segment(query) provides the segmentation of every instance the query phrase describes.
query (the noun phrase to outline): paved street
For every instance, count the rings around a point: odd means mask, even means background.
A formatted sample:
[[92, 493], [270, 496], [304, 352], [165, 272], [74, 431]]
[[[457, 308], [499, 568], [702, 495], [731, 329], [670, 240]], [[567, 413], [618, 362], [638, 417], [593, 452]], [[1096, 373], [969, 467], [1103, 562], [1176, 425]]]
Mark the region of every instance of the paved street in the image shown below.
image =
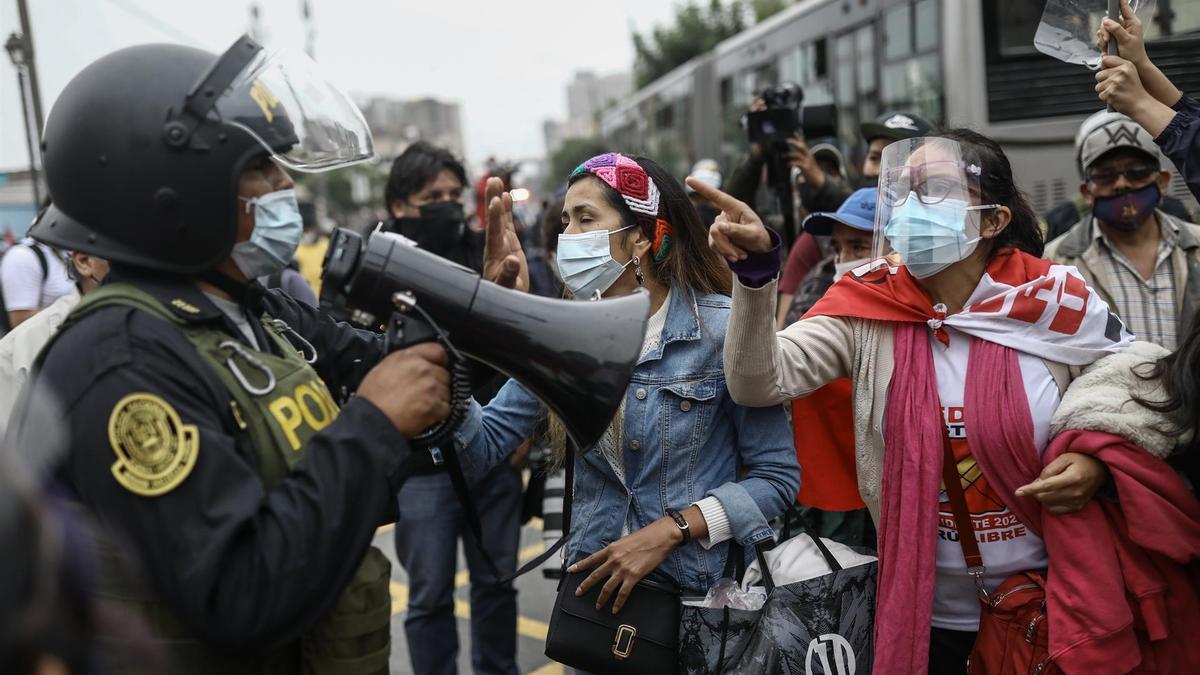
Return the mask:
[[[561, 666], [549, 662], [543, 654], [548, 619], [554, 602], [556, 589], [553, 581], [544, 578], [540, 571], [536, 570], [517, 580], [519, 610], [518, 631], [518, 660], [522, 673], [537, 675], [561, 675], [565, 672]], [[393, 611], [391, 672], [395, 675], [411, 675], [403, 624], [407, 602], [408, 588], [404, 571], [396, 561], [392, 529], [390, 525], [379, 530], [373, 543], [388, 555], [393, 565], [391, 590]], [[460, 545], [459, 572], [456, 578], [456, 612], [460, 640], [459, 675], [472, 674], [470, 663], [469, 581]], [[539, 518], [534, 520], [522, 532], [520, 558], [523, 562], [539, 554], [543, 550]]]

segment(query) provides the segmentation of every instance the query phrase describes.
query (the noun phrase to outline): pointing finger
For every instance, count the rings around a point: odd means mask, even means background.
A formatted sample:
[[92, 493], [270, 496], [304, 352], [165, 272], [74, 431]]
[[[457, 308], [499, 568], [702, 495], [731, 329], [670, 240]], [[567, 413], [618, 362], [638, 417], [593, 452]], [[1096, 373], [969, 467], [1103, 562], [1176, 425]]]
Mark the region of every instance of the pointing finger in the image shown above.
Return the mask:
[[722, 191], [692, 177], [688, 177], [686, 181], [688, 186], [725, 213], [732, 219], [740, 222], [742, 215], [751, 211], [748, 205]]

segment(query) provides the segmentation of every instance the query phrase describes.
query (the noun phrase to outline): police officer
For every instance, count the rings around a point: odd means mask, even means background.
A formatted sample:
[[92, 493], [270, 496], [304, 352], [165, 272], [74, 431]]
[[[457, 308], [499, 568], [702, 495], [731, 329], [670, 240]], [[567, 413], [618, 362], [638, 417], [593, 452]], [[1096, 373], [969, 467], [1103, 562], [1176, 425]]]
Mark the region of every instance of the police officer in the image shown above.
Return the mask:
[[[302, 227], [291, 180], [280, 164], [299, 170], [331, 168], [371, 157], [371, 137], [358, 111], [343, 93], [313, 75], [311, 64], [268, 55], [245, 36], [222, 56], [174, 45], [145, 45], [117, 51], [88, 66], [67, 85], [46, 121], [45, 169], [54, 204], [37, 221], [31, 233], [43, 242], [108, 258], [112, 271], [103, 286], [84, 299], [46, 350], [33, 381], [34, 398], [51, 395], [63, 410], [70, 440], [56, 476], [73, 498], [93, 513], [112, 535], [100, 552], [97, 593], [141, 612], [179, 673], [387, 673], [390, 648], [389, 564], [370, 544], [377, 527], [395, 519], [395, 494], [417, 456], [406, 440], [449, 415], [448, 379], [442, 347], [428, 343], [386, 355], [381, 337], [342, 325], [277, 291], [264, 291], [253, 279], [280, 270], [296, 250]], [[42, 435], [29, 424], [36, 412], [27, 404], [18, 443], [35, 450]], [[342, 391], [358, 394], [339, 410], [334, 398]], [[137, 562], [144, 574], [123, 574], [121, 568]], [[136, 669], [136, 664], [109, 664], [110, 670]]]

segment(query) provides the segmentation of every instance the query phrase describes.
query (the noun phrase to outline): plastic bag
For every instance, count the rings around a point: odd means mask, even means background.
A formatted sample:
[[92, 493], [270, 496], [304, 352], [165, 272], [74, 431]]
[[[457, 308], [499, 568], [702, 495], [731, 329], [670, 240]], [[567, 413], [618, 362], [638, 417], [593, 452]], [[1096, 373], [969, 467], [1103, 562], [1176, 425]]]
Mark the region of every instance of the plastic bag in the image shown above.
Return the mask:
[[[778, 587], [830, 574], [832, 570], [816, 546], [811, 536], [804, 534], [787, 540], [763, 554], [768, 564], [772, 579]], [[830, 539], [822, 538], [823, 542], [844, 570], [876, 561], [876, 557], [858, 552], [845, 545]], [[748, 589], [761, 582], [762, 577], [759, 567], [759, 563], [756, 559], [747, 569], [743, 579], [743, 589]]]
[[727, 607], [742, 610], [757, 611], [761, 609], [767, 600], [766, 588], [760, 586], [741, 588], [733, 578], [722, 578], [709, 590], [705, 598], [698, 600], [684, 600], [683, 604], [695, 607], [718, 609]]

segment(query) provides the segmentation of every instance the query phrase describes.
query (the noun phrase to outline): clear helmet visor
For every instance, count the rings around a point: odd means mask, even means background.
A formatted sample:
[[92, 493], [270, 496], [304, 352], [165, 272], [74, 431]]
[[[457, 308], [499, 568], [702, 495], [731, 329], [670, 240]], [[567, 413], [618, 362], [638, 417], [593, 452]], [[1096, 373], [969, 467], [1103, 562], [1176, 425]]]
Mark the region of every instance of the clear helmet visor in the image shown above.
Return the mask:
[[882, 153], [878, 197], [873, 238], [873, 258], [885, 257], [893, 264], [904, 264], [917, 278], [927, 276], [971, 255], [980, 239], [981, 213], [991, 205], [980, 205], [980, 166], [964, 159], [961, 145], [953, 140], [935, 137], [918, 137], [892, 142]]
[[[1102, 54], [1096, 43], [1096, 35], [1101, 26], [1102, 20], [1107, 16], [1108, 0], [1047, 0], [1043, 14], [1034, 37], [1034, 46], [1039, 51], [1062, 61], [1086, 66], [1094, 70], [1099, 69]], [[1145, 25], [1149, 25], [1155, 10], [1156, 0], [1130, 0], [1131, 7]]]
[[367, 124], [360, 111], [346, 93], [319, 74], [316, 64], [304, 54], [284, 49], [269, 54], [261, 50], [218, 99], [214, 107], [221, 119], [248, 132], [284, 166], [302, 172], [317, 172], [335, 169], [371, 159], [374, 155], [373, 140]]

